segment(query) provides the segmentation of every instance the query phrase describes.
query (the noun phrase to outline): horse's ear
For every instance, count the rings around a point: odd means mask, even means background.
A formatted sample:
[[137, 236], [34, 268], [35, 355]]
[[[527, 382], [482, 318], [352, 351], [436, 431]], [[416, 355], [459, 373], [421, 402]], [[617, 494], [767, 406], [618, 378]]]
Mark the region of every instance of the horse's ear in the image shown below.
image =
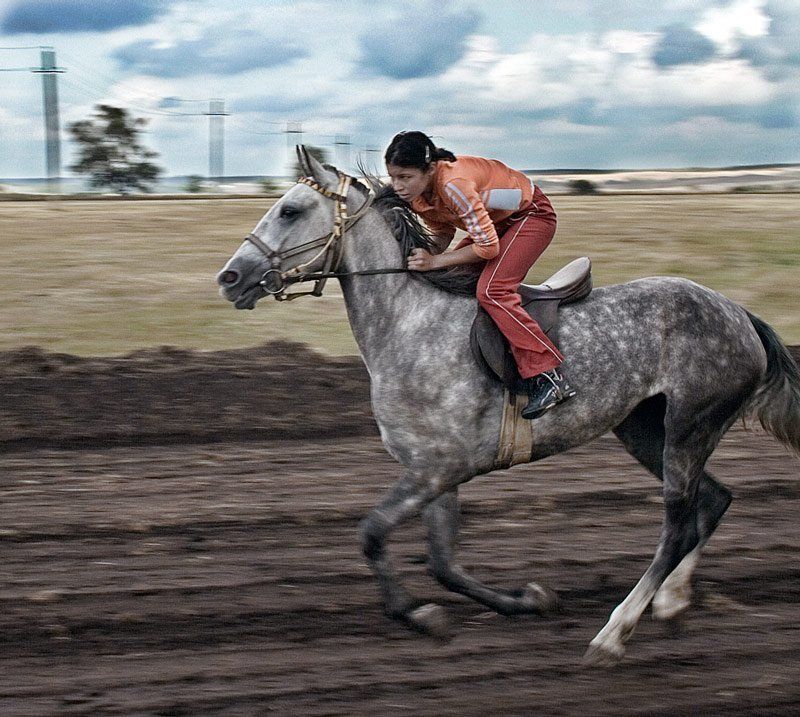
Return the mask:
[[296, 145], [296, 149], [300, 168], [304, 175], [316, 181], [324, 186], [331, 185], [335, 185], [338, 179], [336, 171], [326, 165], [321, 164], [303, 145]]
[[310, 161], [314, 159], [307, 151], [304, 145], [295, 145], [299, 166], [304, 176], [311, 178], [314, 178], [314, 172]]

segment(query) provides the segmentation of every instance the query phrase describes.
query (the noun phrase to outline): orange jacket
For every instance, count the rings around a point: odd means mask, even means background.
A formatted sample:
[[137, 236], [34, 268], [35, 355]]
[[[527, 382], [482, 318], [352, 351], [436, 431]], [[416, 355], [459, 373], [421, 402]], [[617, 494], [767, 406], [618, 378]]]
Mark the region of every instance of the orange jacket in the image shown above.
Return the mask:
[[432, 196], [421, 196], [412, 201], [411, 208], [421, 216], [432, 233], [441, 240], [444, 249], [453, 238], [456, 228], [462, 228], [469, 236], [459, 246], [472, 242], [477, 254], [486, 259], [494, 258], [499, 252], [499, 241], [495, 225], [507, 218], [531, 202], [534, 187], [529, 178], [499, 161], [470, 156], [458, 156], [456, 162], [436, 161], [432, 185]]

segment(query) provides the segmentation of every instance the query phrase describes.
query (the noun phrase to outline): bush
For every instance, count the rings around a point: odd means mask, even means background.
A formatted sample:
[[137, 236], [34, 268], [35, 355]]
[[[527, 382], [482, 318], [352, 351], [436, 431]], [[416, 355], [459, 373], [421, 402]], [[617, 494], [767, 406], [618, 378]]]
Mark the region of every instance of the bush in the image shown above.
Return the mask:
[[264, 194], [273, 194], [279, 192], [281, 188], [279, 182], [273, 179], [269, 178], [261, 178], [258, 183], [261, 189]]
[[585, 195], [595, 194], [598, 193], [598, 188], [592, 181], [584, 179], [579, 179], [575, 180], [570, 180], [568, 186], [572, 194]]
[[187, 179], [184, 190], [189, 193], [199, 193], [203, 191], [203, 184], [204, 178], [199, 175], [189, 175]]

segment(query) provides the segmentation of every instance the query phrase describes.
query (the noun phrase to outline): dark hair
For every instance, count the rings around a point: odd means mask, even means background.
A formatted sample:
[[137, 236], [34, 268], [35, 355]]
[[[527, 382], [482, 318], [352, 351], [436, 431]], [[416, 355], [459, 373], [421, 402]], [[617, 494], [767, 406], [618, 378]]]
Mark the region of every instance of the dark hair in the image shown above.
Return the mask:
[[420, 131], [405, 131], [395, 135], [385, 153], [384, 160], [387, 165], [391, 164], [396, 166], [417, 168], [423, 171], [427, 170], [431, 163], [439, 160], [456, 161], [455, 155], [448, 150], [436, 147], [430, 138], [424, 133]]
[[[373, 206], [383, 217], [400, 246], [403, 256], [407, 257], [414, 248], [423, 248], [432, 253], [437, 251], [436, 242], [406, 202], [398, 197], [391, 184], [383, 184], [380, 179], [362, 170], [363, 177], [375, 195]], [[478, 264], [470, 264], [423, 272], [410, 272], [413, 279], [428, 283], [450, 293], [474, 298], [482, 266]], [[366, 196], [369, 190], [362, 182], [357, 181], [354, 186]]]

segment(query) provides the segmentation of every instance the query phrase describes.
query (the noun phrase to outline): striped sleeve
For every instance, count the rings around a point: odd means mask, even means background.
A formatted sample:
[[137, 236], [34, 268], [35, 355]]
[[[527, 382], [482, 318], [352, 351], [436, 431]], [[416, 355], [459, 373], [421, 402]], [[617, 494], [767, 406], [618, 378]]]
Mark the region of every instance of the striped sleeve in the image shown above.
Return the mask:
[[457, 214], [467, 232], [477, 254], [484, 259], [493, 259], [499, 252], [499, 240], [494, 226], [474, 183], [461, 179], [454, 179], [446, 183], [443, 189], [443, 197], [452, 210]]

